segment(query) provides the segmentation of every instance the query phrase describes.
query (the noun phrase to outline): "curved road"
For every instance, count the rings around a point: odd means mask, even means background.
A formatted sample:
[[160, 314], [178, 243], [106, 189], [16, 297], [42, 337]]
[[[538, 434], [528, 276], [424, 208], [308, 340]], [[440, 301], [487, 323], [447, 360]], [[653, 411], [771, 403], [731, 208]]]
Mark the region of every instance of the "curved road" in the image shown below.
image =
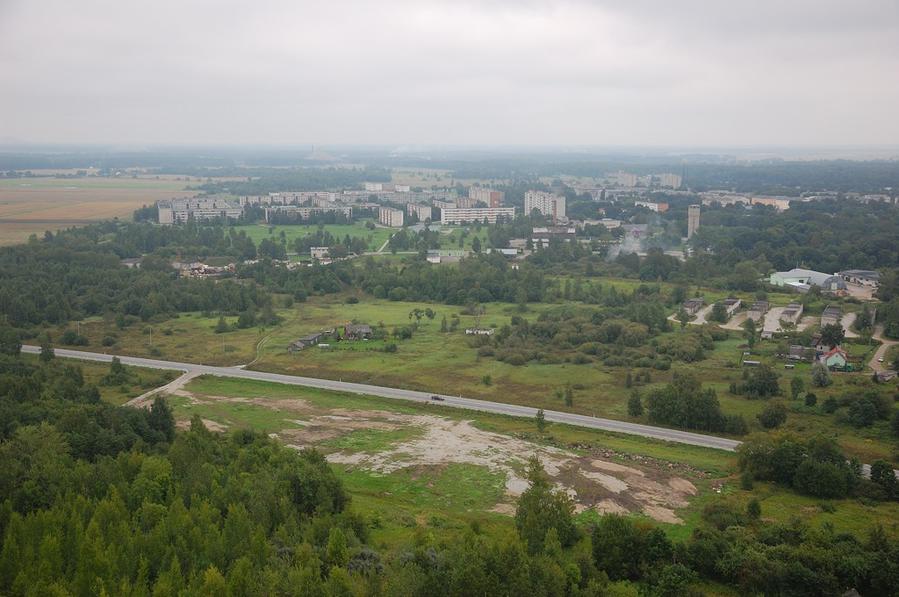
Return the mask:
[[[406, 400], [417, 402], [431, 403], [431, 393], [364, 384], [247, 370], [237, 367], [220, 367], [137, 357], [98, 353], [60, 348], [54, 348], [55, 354], [61, 357], [104, 362], [110, 362], [116, 355], [123, 364], [149, 368], [179, 370], [195, 375], [210, 375], [263, 381]], [[736, 440], [672, 429], [556, 411], [544, 410], [546, 421], [606, 431], [636, 435], [654, 439], [729, 451], [733, 451], [742, 443]], [[519, 417], [532, 418], [536, 417], [537, 409], [530, 407], [448, 395], [439, 395], [443, 400], [440, 405]], [[21, 352], [36, 354], [40, 352], [40, 347], [24, 345]]]

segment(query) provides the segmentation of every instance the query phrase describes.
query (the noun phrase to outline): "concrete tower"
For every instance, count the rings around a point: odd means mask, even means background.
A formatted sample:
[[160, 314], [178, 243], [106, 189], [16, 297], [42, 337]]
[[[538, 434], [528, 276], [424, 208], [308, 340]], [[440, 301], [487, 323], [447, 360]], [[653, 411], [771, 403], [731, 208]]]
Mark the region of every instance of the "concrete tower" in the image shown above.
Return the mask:
[[688, 207], [688, 239], [692, 237], [698, 229], [700, 225], [700, 210], [701, 206], [697, 204], [693, 204]]

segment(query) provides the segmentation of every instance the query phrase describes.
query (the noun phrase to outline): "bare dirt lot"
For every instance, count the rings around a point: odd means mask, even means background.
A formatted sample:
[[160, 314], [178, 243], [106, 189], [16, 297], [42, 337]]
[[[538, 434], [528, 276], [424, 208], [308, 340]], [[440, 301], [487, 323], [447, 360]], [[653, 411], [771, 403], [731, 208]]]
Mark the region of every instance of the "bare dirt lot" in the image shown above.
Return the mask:
[[[249, 398], [195, 395], [183, 389], [176, 389], [173, 394], [189, 398], [194, 406], [223, 401], [242, 408], [252, 406], [277, 411], [287, 416], [291, 426], [269, 434], [294, 448], [316, 447], [324, 452], [330, 462], [350, 470], [363, 470], [380, 476], [407, 469], [426, 474], [457, 463], [482, 467], [505, 478], [505, 496], [497, 503], [483, 504], [484, 509], [513, 515], [515, 499], [529, 486], [524, 476], [529, 457], [537, 456], [558, 489], [572, 497], [577, 512], [592, 509], [600, 513], [640, 512], [658, 521], [677, 524], [682, 522], [675, 511], [687, 507], [689, 499], [697, 493], [697, 487], [685, 477], [696, 471], [674, 470], [651, 459], [631, 456], [626, 462], [623, 456], [604, 450], [579, 453], [477, 428], [473, 422], [428, 414], [404, 414], [385, 411], [319, 407], [301, 399]], [[230, 421], [225, 420], [203, 422], [213, 431], [227, 430]], [[366, 442], [361, 444], [350, 441], [360, 433], [365, 434]], [[339, 442], [345, 439], [350, 447], [342, 447]]]

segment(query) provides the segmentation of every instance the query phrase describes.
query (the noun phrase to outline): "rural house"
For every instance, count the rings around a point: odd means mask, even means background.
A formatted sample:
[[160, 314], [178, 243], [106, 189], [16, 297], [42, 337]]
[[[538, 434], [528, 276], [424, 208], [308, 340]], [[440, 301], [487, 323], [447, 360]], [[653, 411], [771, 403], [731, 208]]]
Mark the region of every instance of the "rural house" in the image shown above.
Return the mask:
[[845, 350], [838, 346], [820, 355], [819, 361], [829, 369], [846, 369], [848, 362], [848, 355]]
[[366, 340], [372, 338], [372, 329], [370, 325], [364, 324], [347, 324], [344, 329], [344, 340]]
[[704, 298], [692, 298], [685, 301], [682, 305], [684, 310], [689, 314], [694, 315], [703, 307], [704, 303]]

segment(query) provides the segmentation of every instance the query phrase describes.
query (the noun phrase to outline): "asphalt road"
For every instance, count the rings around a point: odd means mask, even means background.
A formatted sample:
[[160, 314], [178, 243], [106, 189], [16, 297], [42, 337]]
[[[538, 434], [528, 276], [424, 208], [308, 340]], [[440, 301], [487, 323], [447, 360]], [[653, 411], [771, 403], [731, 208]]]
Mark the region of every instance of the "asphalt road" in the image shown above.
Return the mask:
[[[532, 418], [536, 416], [537, 409], [531, 407], [439, 394], [443, 401], [432, 401], [430, 393], [372, 385], [247, 370], [237, 367], [220, 367], [118, 355], [123, 364], [142, 367], [185, 371], [197, 375], [210, 375], [264, 381], [412, 401], [520, 417]], [[733, 451], [742, 443], [736, 440], [672, 429], [556, 411], [545, 410], [544, 414], [547, 421], [600, 430], [635, 435], [659, 440], [729, 451]], [[110, 362], [115, 355], [59, 348], [54, 348], [55, 354], [61, 357], [104, 362]], [[36, 354], [40, 352], [39, 346], [24, 345], [21, 352]]]

